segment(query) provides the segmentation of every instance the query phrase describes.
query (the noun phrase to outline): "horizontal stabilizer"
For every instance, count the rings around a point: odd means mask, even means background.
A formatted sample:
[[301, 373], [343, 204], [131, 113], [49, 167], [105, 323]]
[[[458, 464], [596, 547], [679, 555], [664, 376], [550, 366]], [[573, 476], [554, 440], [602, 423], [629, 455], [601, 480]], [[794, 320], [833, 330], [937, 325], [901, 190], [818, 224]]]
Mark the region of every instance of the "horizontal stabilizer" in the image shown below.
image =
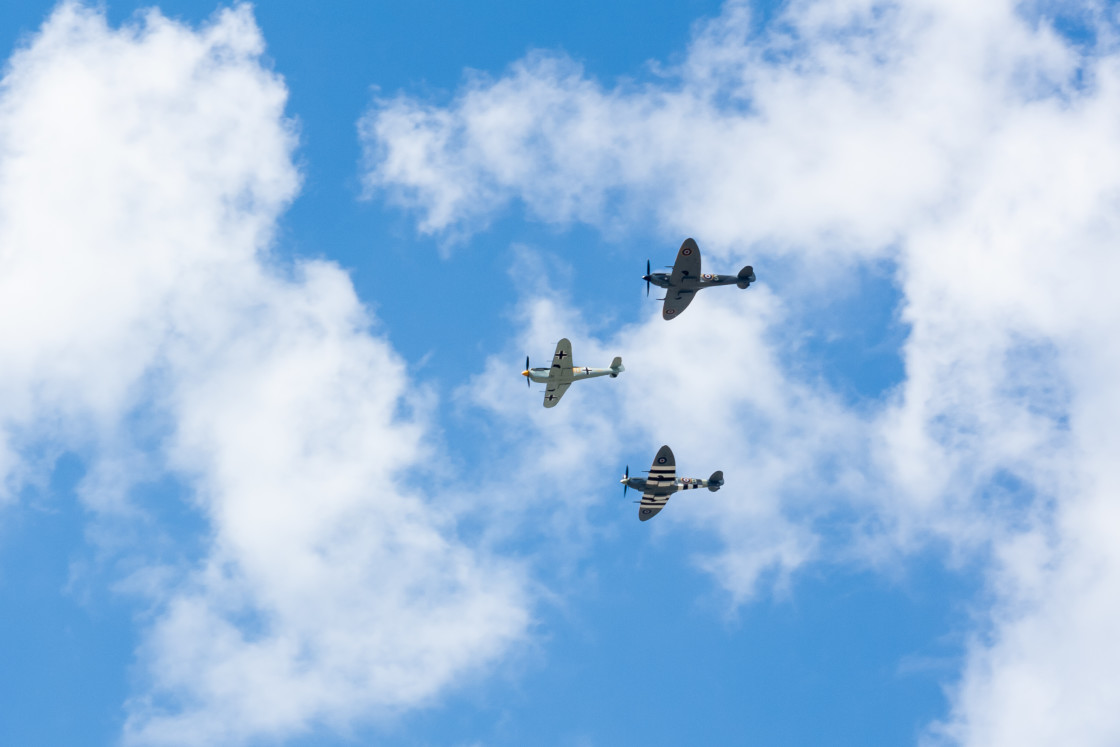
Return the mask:
[[709, 491], [714, 492], [720, 489], [724, 482], [724, 476], [722, 471], [715, 471], [710, 477], [708, 481], [708, 487]]

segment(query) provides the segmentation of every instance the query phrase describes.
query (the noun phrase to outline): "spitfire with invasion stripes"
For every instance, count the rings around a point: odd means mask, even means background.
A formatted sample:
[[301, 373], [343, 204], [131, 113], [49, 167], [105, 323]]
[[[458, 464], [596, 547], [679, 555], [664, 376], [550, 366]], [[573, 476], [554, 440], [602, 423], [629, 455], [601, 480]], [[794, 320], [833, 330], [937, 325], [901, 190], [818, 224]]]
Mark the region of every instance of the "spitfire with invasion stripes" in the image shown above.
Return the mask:
[[673, 493], [683, 490], [695, 489], [703, 487], [715, 493], [724, 484], [723, 471], [716, 471], [706, 480], [695, 478], [676, 478], [675, 473], [675, 459], [672, 451], [668, 445], [663, 445], [655, 457], [647, 478], [630, 477], [628, 467], [621, 481], [624, 486], [624, 494], [629, 487], [643, 492], [639, 506], [639, 519], [644, 522], [659, 513]]

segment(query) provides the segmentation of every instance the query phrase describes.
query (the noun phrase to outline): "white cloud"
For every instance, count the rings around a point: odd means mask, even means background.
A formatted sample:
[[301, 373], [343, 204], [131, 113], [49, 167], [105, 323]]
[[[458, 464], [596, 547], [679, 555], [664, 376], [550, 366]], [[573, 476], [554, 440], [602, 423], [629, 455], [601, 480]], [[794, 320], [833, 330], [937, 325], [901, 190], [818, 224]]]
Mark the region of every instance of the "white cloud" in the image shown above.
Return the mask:
[[[1112, 633], [1120, 622], [1114, 498], [1120, 477], [1113, 425], [1120, 413], [1115, 391], [1117, 306], [1114, 300], [1120, 185], [1120, 58], [1111, 45], [1116, 30], [1105, 12], [1083, 14], [1091, 38], [1074, 43], [1053, 31], [1041, 5], [1022, 9], [1011, 3], [804, 1], [791, 4], [764, 34], [754, 34], [746, 4], [730, 2], [720, 17], [700, 26], [682, 64], [647, 83], [612, 88], [589, 78], [573, 61], [540, 52], [514, 64], [502, 78], [472, 77], [446, 107], [399, 96], [379, 102], [363, 121], [371, 187], [420, 214], [420, 230], [454, 237], [477, 229], [515, 200], [540, 221], [585, 222], [611, 231], [650, 218], [676, 239], [692, 233], [715, 260], [753, 260], [762, 281], [781, 254], [806, 278], [772, 300], [764, 294], [698, 299], [696, 310], [667, 326], [656, 318], [625, 333], [630, 338], [702, 349], [707, 355], [644, 361], [649, 376], [636, 391], [665, 410], [643, 424], [622, 421], [615, 433], [641, 432], [651, 441], [669, 429], [703, 455], [761, 457], [752, 498], [766, 508], [760, 539], [774, 542], [759, 558], [759, 535], [726, 530], [753, 526], [747, 503], [697, 502], [693, 513], [723, 538], [727, 549], [708, 565], [732, 592], [746, 597], [765, 567], [795, 568], [813, 553], [811, 498], [822, 493], [858, 509], [852, 545], [831, 550], [875, 559], [917, 550], [934, 539], [959, 555], [994, 558], [987, 575], [993, 600], [986, 629], [978, 632], [946, 721], [930, 735], [968, 744], [1112, 744], [1120, 727], [1120, 697], [1111, 684], [1118, 656]], [[852, 410], [797, 370], [805, 355], [782, 337], [814, 294], [825, 293], [853, 262], [894, 262], [908, 336], [903, 349], [905, 380], [871, 409]], [[682, 427], [677, 400], [686, 389], [702, 411], [726, 415]], [[627, 376], [637, 383], [643, 362], [636, 347]], [[831, 490], [820, 484], [831, 464], [838, 479]]]
[[[975, 158], [976, 134], [993, 125], [1001, 104], [969, 79], [989, 58], [991, 83], [1037, 89], [1064, 83], [1072, 61], [1047, 39], [1016, 28], [992, 51], [983, 26], [966, 14], [957, 23], [932, 5], [798, 3], [787, 17], [792, 30], [753, 43], [747, 4], [731, 2], [723, 16], [701, 28], [685, 62], [660, 85], [611, 89], [585, 77], [579, 65], [565, 58], [538, 52], [514, 64], [503, 79], [473, 75], [450, 106], [443, 108], [402, 97], [384, 100], [363, 120], [369, 186], [422, 213], [420, 228], [431, 233], [484, 220], [515, 197], [543, 221], [611, 223], [617, 210], [639, 211], [652, 202], [654, 218], [674, 234], [703, 228], [706, 247], [767, 240], [809, 251], [821, 240], [858, 253], [878, 251], [942, 201], [960, 163]], [[1024, 61], [1038, 74], [1020, 80]], [[956, 56], [949, 66], [941, 58], [950, 48]]]
[[[0, 93], [0, 428], [5, 447], [0, 465], [7, 501], [49, 467], [33, 457], [73, 449], [91, 468], [79, 491], [90, 510], [114, 526], [151, 523], [129, 492], [140, 482], [173, 477], [207, 524], [203, 557], [194, 565], [145, 566], [118, 586], [145, 595], [154, 608], [139, 655], [141, 687], [129, 702], [125, 741], [141, 744], [231, 744], [263, 736], [281, 737], [320, 725], [339, 727], [420, 705], [499, 658], [528, 628], [527, 593], [518, 568], [458, 542], [454, 517], [434, 510], [410, 474], [429, 457], [422, 442], [430, 431], [425, 394], [412, 386], [395, 351], [369, 332], [370, 322], [344, 272], [329, 262], [306, 262], [287, 272], [267, 256], [276, 220], [298, 191], [292, 127], [284, 117], [285, 87], [261, 62], [263, 42], [247, 5], [223, 11], [197, 31], [150, 12], [126, 28], [110, 29], [101, 13], [69, 2], [11, 60]], [[136, 548], [100, 534], [111, 551], [145, 559], [144, 533], [132, 530]]]
[[[591, 524], [589, 514], [606, 499], [610, 516], [636, 514], [636, 507], [614, 501], [614, 491], [603, 483], [603, 475], [620, 475], [626, 461], [635, 474], [646, 469], [662, 442], [674, 448], [681, 476], [705, 477], [722, 468], [728, 482], [722, 491], [683, 494], [672, 500], [682, 507], [662, 514], [648, 529], [656, 535], [687, 526], [715, 531], [726, 540], [724, 550], [698, 559], [715, 572], [735, 600], [742, 601], [757, 593], [761, 575], [780, 583], [818, 552], [818, 540], [810, 529], [811, 522], [834, 508], [836, 499], [862, 486], [868, 428], [860, 417], [844, 411], [836, 399], [787, 380], [778, 359], [780, 348], [769, 335], [787, 313], [773, 293], [763, 285], [744, 292], [731, 288], [705, 294], [688, 313], [669, 325], [660, 320], [660, 305], [651, 302], [647, 319], [606, 332], [596, 331], [560, 289], [533, 287], [519, 303], [516, 316], [526, 320], [511, 348], [489, 358], [484, 371], [464, 385], [457, 399], [472, 402], [501, 423], [493, 437], [506, 462], [496, 472], [519, 489], [513, 495], [499, 485], [486, 486], [492, 501], [506, 495], [509, 504], [501, 506], [509, 532], [540, 531], [569, 554], [579, 548], [572, 541], [612, 530]], [[627, 370], [615, 380], [602, 379], [576, 384], [555, 410], [540, 408], [541, 386], [531, 392], [502, 373], [521, 350], [535, 351], [537, 361], [551, 354], [552, 341], [569, 336], [578, 365], [603, 366], [620, 354]], [[521, 269], [530, 252], [524, 249], [513, 271], [518, 277], [543, 277], [546, 273]], [[557, 532], [569, 541], [556, 543]]]

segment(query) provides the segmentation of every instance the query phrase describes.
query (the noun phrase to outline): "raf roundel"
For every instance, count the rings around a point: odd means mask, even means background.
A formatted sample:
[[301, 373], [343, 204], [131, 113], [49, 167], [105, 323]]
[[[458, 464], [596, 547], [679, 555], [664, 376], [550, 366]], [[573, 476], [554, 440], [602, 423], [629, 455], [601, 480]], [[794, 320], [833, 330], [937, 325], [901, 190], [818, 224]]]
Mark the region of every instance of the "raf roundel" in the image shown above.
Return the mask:
[[683, 249], [682, 250], [682, 254], [685, 256], [690, 256], [692, 253], [692, 249], [687, 247]]
[[668, 461], [665, 457], [661, 457], [656, 461], [660, 464], [664, 464]]

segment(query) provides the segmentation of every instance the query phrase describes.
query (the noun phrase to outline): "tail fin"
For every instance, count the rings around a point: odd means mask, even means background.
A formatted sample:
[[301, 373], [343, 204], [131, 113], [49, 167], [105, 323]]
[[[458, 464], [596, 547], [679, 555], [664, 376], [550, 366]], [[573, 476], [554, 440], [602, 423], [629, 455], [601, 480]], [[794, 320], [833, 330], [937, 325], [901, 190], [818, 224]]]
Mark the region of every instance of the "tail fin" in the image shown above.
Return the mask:
[[622, 363], [622, 360], [620, 356], [616, 356], [613, 360], [609, 368], [612, 369], [611, 378], [616, 377], [617, 375], [625, 370], [625, 368]]
[[720, 489], [724, 483], [724, 476], [722, 471], [715, 471], [710, 477], [708, 481], [708, 487], [709, 491], [714, 492]]
[[738, 274], [738, 280], [737, 287], [741, 289], [746, 289], [756, 278], [752, 266], [748, 265], [741, 269]]

